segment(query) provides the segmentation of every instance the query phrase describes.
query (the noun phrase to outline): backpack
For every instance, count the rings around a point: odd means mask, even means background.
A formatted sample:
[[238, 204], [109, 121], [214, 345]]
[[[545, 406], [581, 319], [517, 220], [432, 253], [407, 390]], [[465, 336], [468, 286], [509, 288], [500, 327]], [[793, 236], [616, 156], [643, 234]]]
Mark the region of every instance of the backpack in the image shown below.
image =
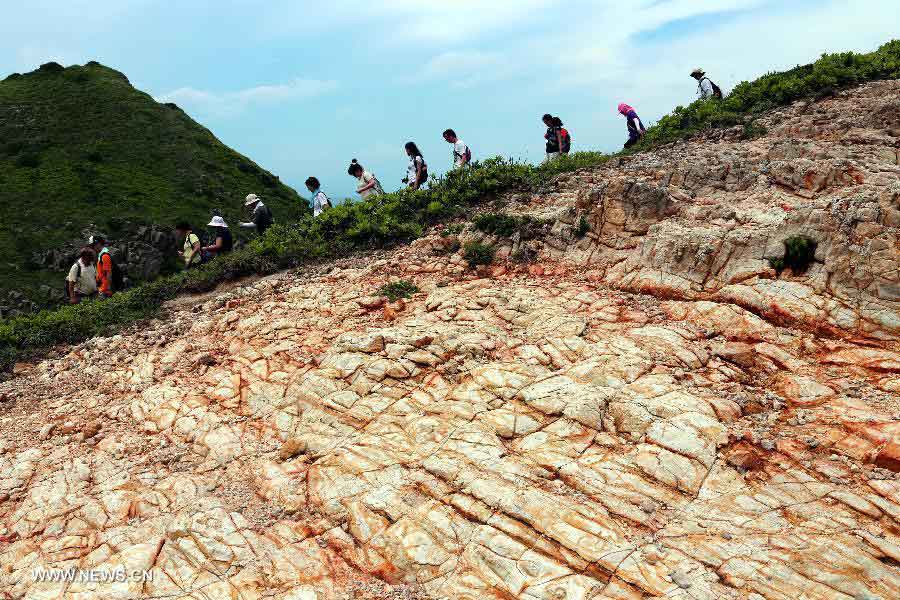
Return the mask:
[[705, 79], [710, 82], [712, 89], [712, 94], [714, 98], [721, 99], [723, 98], [723, 94], [721, 88], [717, 84], [707, 77], [704, 77], [701, 81], [701, 85], [704, 78]]
[[274, 220], [273, 215], [271, 211], [268, 206], [264, 205], [263, 204], [260, 216], [259, 222], [256, 223], [258, 233], [261, 235], [273, 224]]
[[111, 254], [108, 252], [102, 252], [98, 258], [98, 265], [102, 257], [105, 253], [109, 258], [111, 266], [111, 277], [112, 291], [121, 291], [124, 287], [124, 282], [125, 272], [112, 258]]
[[465, 158], [465, 164], [470, 164], [472, 155], [471, 151], [468, 145], [466, 145], [463, 154], [459, 154], [454, 148], [453, 153], [455, 158]]
[[566, 128], [561, 128], [560, 131], [562, 139], [562, 146], [560, 150], [561, 153], [569, 153], [571, 146], [571, 137], [569, 133]]
[[422, 178], [416, 182], [419, 186], [423, 184], [428, 181], [428, 168], [427, 164], [424, 159], [421, 155], [418, 155], [412, 159], [415, 166], [419, 160], [421, 163], [421, 176], [418, 177]]

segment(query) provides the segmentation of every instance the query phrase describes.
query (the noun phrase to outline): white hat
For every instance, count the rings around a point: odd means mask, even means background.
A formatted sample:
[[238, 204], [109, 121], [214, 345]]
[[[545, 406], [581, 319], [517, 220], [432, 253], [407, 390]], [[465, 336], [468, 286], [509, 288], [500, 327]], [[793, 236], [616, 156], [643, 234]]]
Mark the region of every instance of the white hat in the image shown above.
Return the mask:
[[211, 221], [211, 222], [206, 225], [208, 226], [221, 227], [228, 228], [228, 226], [224, 219], [220, 216], [214, 216]]
[[246, 196], [245, 201], [245, 206], [249, 206], [261, 200], [259, 198], [256, 194], [252, 193], [251, 193]]
[[691, 76], [698, 75], [705, 75], [705, 71], [702, 68], [698, 67], [691, 72]]

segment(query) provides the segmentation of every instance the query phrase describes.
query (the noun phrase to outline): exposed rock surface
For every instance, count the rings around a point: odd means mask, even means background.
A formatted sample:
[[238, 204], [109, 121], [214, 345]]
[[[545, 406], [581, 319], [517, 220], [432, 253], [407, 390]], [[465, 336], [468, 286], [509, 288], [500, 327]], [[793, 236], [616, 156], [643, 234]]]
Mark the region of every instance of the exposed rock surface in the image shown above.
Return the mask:
[[[505, 256], [536, 255], [533, 264], [500, 261], [475, 276], [449, 241], [436, 234], [370, 260], [343, 261], [324, 273], [286, 273], [228, 292], [176, 302], [167, 317], [119, 336], [93, 340], [30, 367], [0, 388], [0, 598], [268, 598], [283, 600], [356, 598], [551, 599], [890, 599], [900, 597], [900, 315], [897, 302], [897, 112], [900, 84], [878, 83], [814, 105], [792, 107], [768, 118], [769, 136], [749, 142], [723, 140], [684, 144], [564, 178], [546, 194], [508, 199], [511, 210], [549, 218], [545, 237], [526, 241], [497, 240]], [[815, 237], [821, 262], [801, 276], [771, 271], [767, 261], [794, 232]], [[34, 569], [70, 569], [148, 571], [152, 580], [35, 582]], [[377, 298], [377, 287], [396, 277], [413, 280], [422, 292], [393, 304]], [[582, 240], [573, 233], [583, 213], [593, 228]], [[821, 174], [821, 183], [805, 184], [809, 173]]]

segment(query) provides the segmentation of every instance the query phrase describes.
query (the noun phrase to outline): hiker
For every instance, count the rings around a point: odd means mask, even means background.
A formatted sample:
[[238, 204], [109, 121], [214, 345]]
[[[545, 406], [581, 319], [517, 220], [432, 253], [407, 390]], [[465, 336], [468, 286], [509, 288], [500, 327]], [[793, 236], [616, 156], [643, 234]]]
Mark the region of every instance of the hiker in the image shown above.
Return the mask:
[[175, 227], [176, 233], [184, 238], [183, 249], [176, 253], [183, 258], [186, 269], [194, 268], [202, 263], [202, 251], [199, 237], [193, 232], [191, 226], [186, 222], [179, 222]]
[[239, 223], [240, 227], [249, 228], [256, 228], [258, 234], [263, 235], [268, 228], [272, 225], [274, 220], [271, 211], [256, 194], [251, 193], [246, 196], [244, 206], [248, 209], [252, 211], [251, 221]]
[[96, 278], [101, 299], [111, 297], [116, 287], [114, 270], [118, 271], [115, 266], [106, 243], [105, 235], [97, 234], [89, 237], [89, 244], [93, 249], [97, 256]]
[[407, 171], [407, 177], [403, 179], [403, 183], [407, 183], [409, 188], [413, 190], [417, 190], [427, 181], [428, 177], [427, 165], [420, 151], [415, 143], [410, 141], [405, 144], [405, 150], [410, 160]]
[[231, 252], [233, 245], [233, 239], [229, 228], [222, 216], [215, 215], [207, 226], [213, 228], [214, 234], [214, 243], [201, 248], [201, 262], [205, 262], [217, 256]]
[[79, 258], [72, 266], [66, 278], [65, 296], [71, 304], [78, 304], [81, 300], [96, 298], [98, 292], [96, 264], [96, 253], [90, 245], [81, 249]]
[[361, 164], [354, 157], [348, 169], [348, 174], [359, 179], [359, 184], [357, 188], [357, 193], [363, 198], [373, 195], [383, 195], [384, 191], [378, 179], [371, 173], [365, 170]]
[[324, 192], [320, 190], [321, 186], [319, 180], [315, 177], [310, 177], [304, 182], [311, 195], [311, 200], [313, 211], [313, 216], [317, 217], [322, 213], [325, 208], [331, 208], [332, 206], [330, 200]]
[[646, 131], [640, 119], [632, 107], [624, 103], [618, 104], [618, 110], [627, 120], [627, 124], [629, 139], [624, 145], [625, 148], [629, 148], [634, 145], [642, 138]]
[[691, 77], [698, 81], [698, 85], [697, 92], [701, 99], [705, 100], [711, 98], [721, 99], [723, 96], [721, 89], [707, 77], [704, 70], [700, 68], [696, 68], [691, 73]]
[[453, 129], [448, 129], [443, 132], [443, 139], [452, 145], [453, 151], [453, 168], [456, 169], [464, 167], [470, 164], [472, 156], [469, 147], [463, 141], [459, 139], [457, 135]]
[[571, 145], [571, 137], [568, 131], [564, 128], [563, 123], [559, 117], [553, 117], [553, 126], [559, 131], [560, 151], [560, 155], [568, 155]]
[[543, 163], [547, 163], [559, 157], [562, 144], [562, 137], [559, 128], [555, 126], [555, 119], [551, 114], [546, 114], [541, 118], [547, 129], [544, 137], [546, 141], [546, 155]]

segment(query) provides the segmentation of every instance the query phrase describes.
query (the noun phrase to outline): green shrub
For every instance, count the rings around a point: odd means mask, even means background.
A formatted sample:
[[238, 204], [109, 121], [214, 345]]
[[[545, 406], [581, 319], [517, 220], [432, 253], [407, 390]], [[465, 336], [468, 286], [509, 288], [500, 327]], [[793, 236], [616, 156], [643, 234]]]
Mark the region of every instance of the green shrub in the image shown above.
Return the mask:
[[475, 241], [469, 241], [463, 247], [464, 253], [462, 255], [472, 269], [479, 265], [487, 265], [492, 263], [495, 255], [495, 247]]
[[584, 237], [590, 230], [590, 225], [585, 215], [581, 215], [575, 232], [576, 235], [579, 239]]
[[773, 258], [769, 259], [769, 265], [780, 274], [785, 268], [790, 268], [794, 274], [803, 274], [815, 260], [815, 254], [817, 246], [817, 242], [806, 236], [792, 236], [784, 241], [785, 252], [783, 257]]
[[455, 224], [446, 225], [439, 233], [440, 236], [445, 238], [454, 235], [459, 235], [462, 231], [465, 225], [461, 223], [453, 223]]
[[41, 165], [41, 158], [39, 154], [33, 152], [29, 152], [21, 155], [17, 158], [16, 163], [17, 166], [28, 168], [35, 168]]
[[408, 280], [402, 280], [383, 285], [378, 290], [378, 294], [382, 296], [386, 296], [390, 301], [394, 302], [401, 298], [409, 298], [420, 291], [418, 287], [412, 282]]
[[494, 234], [503, 237], [510, 237], [518, 230], [523, 222], [528, 217], [520, 217], [499, 213], [485, 213], [477, 215], [473, 220], [473, 223], [478, 230], [489, 234]]

